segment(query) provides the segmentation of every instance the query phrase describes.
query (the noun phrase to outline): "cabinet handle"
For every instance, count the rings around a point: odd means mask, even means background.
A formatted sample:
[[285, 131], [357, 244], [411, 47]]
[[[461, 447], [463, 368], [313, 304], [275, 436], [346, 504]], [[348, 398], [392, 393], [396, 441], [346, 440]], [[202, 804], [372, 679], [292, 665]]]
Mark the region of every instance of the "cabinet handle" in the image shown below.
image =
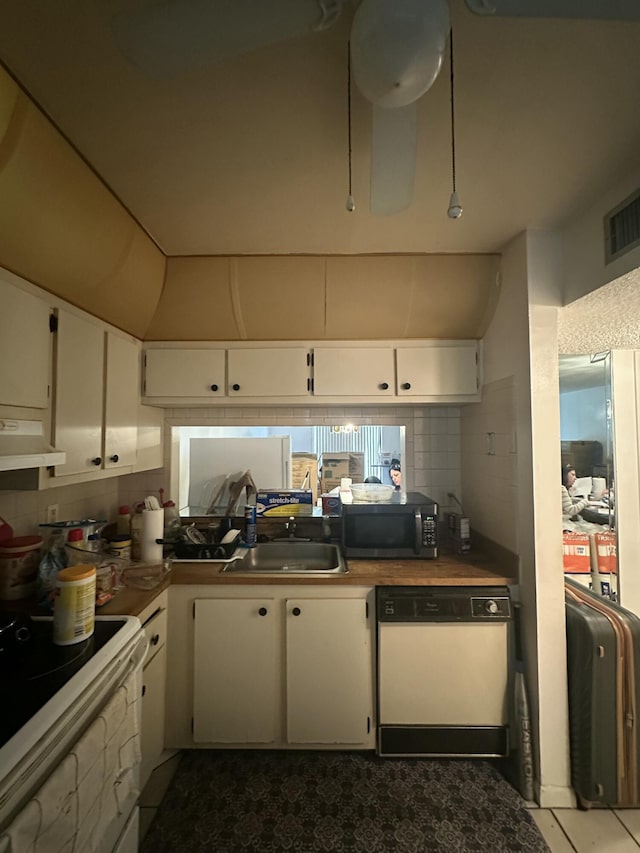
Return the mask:
[[407, 382], [406, 383], [402, 383], [401, 388], [404, 390], [408, 390], [411, 388], [411, 384]]
[[91, 460], [92, 464], [96, 466], [100, 466], [102, 462], [102, 458], [101, 457], [97, 457]]
[[267, 615], [268, 611], [266, 607], [261, 607], [258, 612], [260, 616], [264, 616]]
[[295, 617], [296, 616], [300, 615], [301, 611], [299, 607], [295, 607], [292, 609], [292, 613]]
[[110, 461], [114, 463], [117, 463], [119, 460], [119, 455], [117, 454], [113, 454], [115, 455], [110, 456]]
[[146, 685], [143, 684], [141, 694], [143, 698], [146, 692]]
[[384, 382], [380, 384], [379, 388], [382, 390], [386, 390], [389, 388], [389, 384], [385, 382]]
[[210, 386], [210, 390], [213, 392], [217, 392], [219, 387], [217, 384], [213, 384]]
[[234, 384], [233, 383], [232, 388], [235, 391], [239, 391], [240, 389], [240, 385], [238, 384]]
[[158, 643], [160, 638], [159, 634], [154, 634], [156, 635], [153, 635], [150, 641], [150, 645], [156, 646]]

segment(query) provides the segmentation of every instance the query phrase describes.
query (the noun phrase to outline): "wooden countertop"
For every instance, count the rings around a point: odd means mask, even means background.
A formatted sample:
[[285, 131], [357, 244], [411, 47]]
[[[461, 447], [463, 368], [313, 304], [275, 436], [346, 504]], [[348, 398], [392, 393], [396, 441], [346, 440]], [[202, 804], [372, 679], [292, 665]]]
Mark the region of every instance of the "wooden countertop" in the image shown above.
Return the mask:
[[282, 574], [221, 574], [221, 564], [195, 561], [174, 563], [171, 571], [154, 590], [123, 589], [114, 599], [99, 609], [96, 615], [138, 615], [169, 585], [222, 585], [249, 586], [253, 585], [376, 586], [398, 585], [415, 586], [476, 586], [509, 585], [517, 582], [515, 571], [500, 560], [477, 551], [465, 555], [445, 554], [433, 560], [372, 560], [354, 559], [347, 561], [348, 573], [301, 576]]
[[515, 583], [515, 578], [508, 572], [497, 570], [489, 559], [478, 554], [471, 556], [446, 555], [433, 560], [371, 560], [353, 559], [347, 561], [348, 570], [347, 574], [335, 574], [300, 576], [284, 574], [258, 574], [222, 573], [219, 564], [194, 562], [174, 564], [171, 573], [171, 584], [253, 585], [260, 584], [367, 586], [400, 585], [432, 586], [501, 585]]

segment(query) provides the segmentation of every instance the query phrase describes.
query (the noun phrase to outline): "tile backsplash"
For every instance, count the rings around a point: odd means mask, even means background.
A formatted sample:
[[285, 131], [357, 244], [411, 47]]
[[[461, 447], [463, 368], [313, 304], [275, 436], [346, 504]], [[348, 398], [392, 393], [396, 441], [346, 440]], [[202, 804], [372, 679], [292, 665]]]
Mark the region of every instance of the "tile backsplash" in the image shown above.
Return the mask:
[[171, 497], [169, 475], [172, 426], [225, 426], [266, 425], [299, 426], [334, 424], [340, 420], [360, 424], [405, 426], [405, 457], [403, 461], [403, 473], [407, 490], [423, 492], [437, 501], [443, 510], [458, 508], [447, 496], [451, 492], [461, 498], [460, 453], [460, 408], [448, 406], [288, 408], [282, 407], [175, 408], [166, 410], [165, 449], [165, 468], [117, 477], [79, 485], [60, 486], [39, 492], [0, 491], [0, 514], [13, 528], [16, 536], [38, 533], [38, 525], [45, 521], [47, 507], [57, 503], [59, 520], [91, 517], [115, 520], [119, 504], [132, 504], [150, 494], [157, 495], [162, 487], [165, 491], [165, 499]]

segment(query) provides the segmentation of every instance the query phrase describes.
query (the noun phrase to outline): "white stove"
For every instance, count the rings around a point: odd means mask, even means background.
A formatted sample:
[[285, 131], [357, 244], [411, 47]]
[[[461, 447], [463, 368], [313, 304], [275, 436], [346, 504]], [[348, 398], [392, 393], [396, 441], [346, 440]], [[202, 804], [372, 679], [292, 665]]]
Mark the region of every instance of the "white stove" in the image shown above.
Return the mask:
[[102, 853], [128, 849], [121, 845], [122, 834], [137, 821], [137, 801], [139, 793], [141, 672], [147, 644], [137, 617], [97, 617], [94, 636], [71, 647], [55, 647], [52, 642], [52, 619], [46, 617], [30, 620], [31, 639], [15, 651], [16, 657], [0, 657], [3, 704], [0, 713], [0, 847], [3, 853], [21, 853], [34, 847], [53, 853], [62, 850]]

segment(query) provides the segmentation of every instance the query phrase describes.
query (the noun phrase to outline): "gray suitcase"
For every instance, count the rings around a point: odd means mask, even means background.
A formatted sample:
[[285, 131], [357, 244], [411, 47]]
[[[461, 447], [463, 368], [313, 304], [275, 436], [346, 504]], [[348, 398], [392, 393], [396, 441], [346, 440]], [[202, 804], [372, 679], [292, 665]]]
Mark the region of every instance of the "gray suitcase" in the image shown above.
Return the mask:
[[636, 714], [639, 707], [638, 687], [640, 683], [640, 618], [615, 603], [594, 594], [576, 582], [565, 579], [571, 769], [572, 784], [581, 807], [588, 808], [594, 804], [613, 806], [640, 806], [638, 771], [640, 765], [639, 746], [636, 728]]

